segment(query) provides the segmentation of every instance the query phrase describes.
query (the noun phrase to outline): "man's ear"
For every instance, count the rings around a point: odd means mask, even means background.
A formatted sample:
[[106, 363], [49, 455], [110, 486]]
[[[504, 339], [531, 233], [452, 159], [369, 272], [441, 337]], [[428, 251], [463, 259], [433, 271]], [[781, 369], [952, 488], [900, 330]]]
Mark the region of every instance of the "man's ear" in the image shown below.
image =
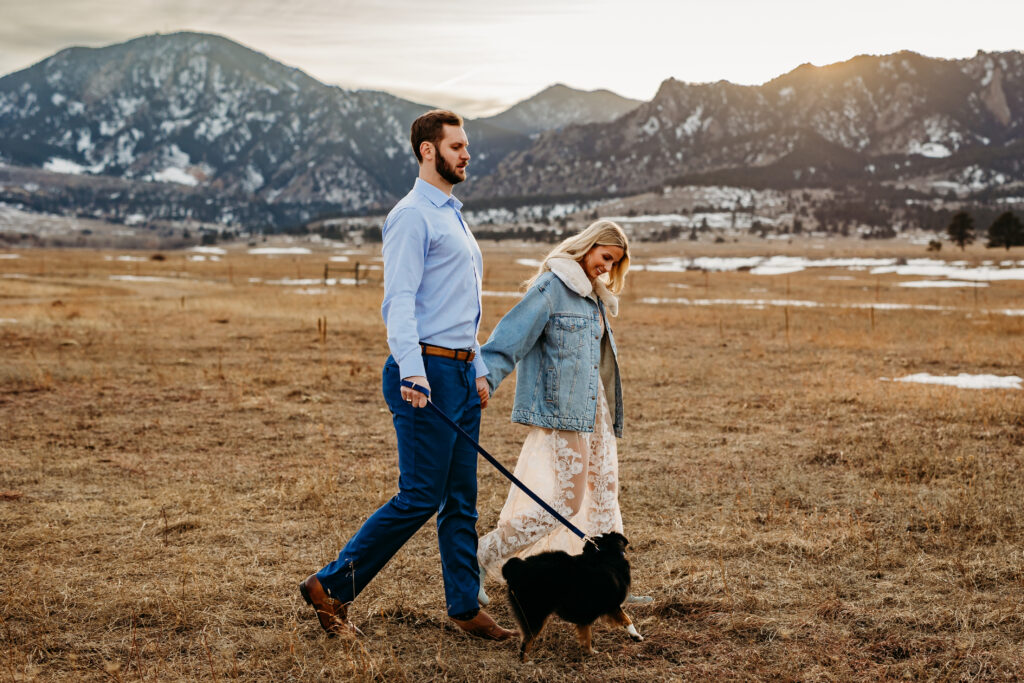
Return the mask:
[[420, 145], [419, 149], [421, 156], [425, 161], [429, 158], [432, 160], [435, 149], [433, 143], [429, 141], [422, 141]]

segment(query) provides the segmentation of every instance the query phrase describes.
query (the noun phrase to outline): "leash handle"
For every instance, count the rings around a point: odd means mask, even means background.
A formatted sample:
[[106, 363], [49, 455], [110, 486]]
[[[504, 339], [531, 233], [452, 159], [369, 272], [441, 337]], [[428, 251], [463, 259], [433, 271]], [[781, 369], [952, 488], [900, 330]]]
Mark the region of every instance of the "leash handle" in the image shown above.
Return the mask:
[[407, 388], [409, 388], [424, 394], [429, 402], [430, 396], [430, 390], [426, 388], [414, 383], [404, 379], [401, 380], [401, 385]]
[[435, 405], [429, 398], [430, 394], [429, 390], [403, 378], [400, 385], [425, 394], [428, 400], [427, 405], [447, 424], [466, 440], [489, 462], [504, 476], [524, 492], [570, 531], [584, 541], [593, 543], [593, 540], [529, 488], [457, 424]]

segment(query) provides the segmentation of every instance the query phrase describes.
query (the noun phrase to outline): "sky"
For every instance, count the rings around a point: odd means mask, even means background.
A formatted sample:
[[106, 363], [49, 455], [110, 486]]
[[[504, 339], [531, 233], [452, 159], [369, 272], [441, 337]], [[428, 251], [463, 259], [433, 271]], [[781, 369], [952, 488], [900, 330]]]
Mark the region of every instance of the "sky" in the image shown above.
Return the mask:
[[104, 46], [147, 34], [187, 30], [220, 34], [305, 72], [323, 82], [344, 87], [378, 89], [425, 104], [448, 107], [470, 117], [494, 114], [558, 82], [583, 90], [608, 89], [633, 99], [650, 100], [667, 77], [688, 82], [728, 81], [750, 85], [763, 83], [804, 63], [826, 65], [864, 54], [885, 54], [907, 49], [932, 57], [956, 59], [973, 56], [977, 51], [1024, 50], [1024, 2], [1017, 0], [868, 0], [837, 2], [830, 0], [511, 0], [285, 0], [0, 0], [0, 75], [21, 70], [69, 46]]

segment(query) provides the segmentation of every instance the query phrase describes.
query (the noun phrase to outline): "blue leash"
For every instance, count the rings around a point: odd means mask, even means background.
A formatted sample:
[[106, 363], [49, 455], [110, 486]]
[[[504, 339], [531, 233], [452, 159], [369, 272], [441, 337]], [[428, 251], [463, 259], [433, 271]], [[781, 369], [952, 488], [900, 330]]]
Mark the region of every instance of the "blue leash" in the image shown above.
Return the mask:
[[593, 542], [584, 533], [517, 478], [493, 456], [489, 453], [464, 430], [431, 401], [429, 390], [402, 378], [401, 385], [422, 393], [427, 397], [427, 404], [435, 413], [439, 417], [472, 445], [476, 450], [502, 474], [574, 534], [586, 542]]

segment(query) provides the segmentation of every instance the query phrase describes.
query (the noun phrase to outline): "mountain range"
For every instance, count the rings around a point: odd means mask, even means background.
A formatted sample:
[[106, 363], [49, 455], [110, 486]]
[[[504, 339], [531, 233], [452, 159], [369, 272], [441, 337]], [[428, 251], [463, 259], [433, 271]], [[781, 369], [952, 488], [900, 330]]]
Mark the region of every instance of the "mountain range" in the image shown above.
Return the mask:
[[982, 53], [965, 60], [935, 60], [909, 52], [883, 56], [864, 56], [827, 67], [802, 66], [761, 86], [740, 86], [725, 81], [697, 85], [665, 80], [654, 98], [611, 123], [578, 125], [540, 136], [530, 147], [507, 157], [495, 172], [474, 180], [472, 195], [494, 197], [537, 196], [552, 193], [629, 193], [672, 182], [727, 182], [779, 187], [841, 185], [855, 181], [915, 185], [937, 180], [978, 189], [1024, 182], [1024, 52]]
[[[416, 171], [407, 140], [410, 121], [431, 107], [378, 91], [345, 89], [323, 83], [224, 37], [195, 33], [147, 36], [105, 48], [70, 48], [0, 80], [0, 161], [7, 166], [0, 183], [0, 201], [16, 201], [31, 208], [62, 207], [118, 220], [141, 210], [165, 218], [282, 227], [327, 214], [384, 210], [407, 190]], [[469, 200], [543, 201], [568, 195], [593, 197], [638, 192], [669, 183], [719, 183], [771, 187], [829, 186], [874, 183], [921, 188], [958, 187], [970, 192], [1017, 187], [1024, 182], [1024, 52], [980, 53], [967, 60], [940, 60], [906, 52], [884, 56], [864, 56], [826, 67], [803, 66], [759, 87], [724, 82], [695, 85], [667, 79], [650, 102], [636, 102], [605, 91], [583, 92], [557, 84], [500, 114], [466, 122], [472, 150], [471, 179], [459, 192]], [[14, 186], [12, 168], [50, 170], [33, 174], [33, 192]], [[90, 175], [120, 179], [115, 193], [108, 183], [89, 183]]]

